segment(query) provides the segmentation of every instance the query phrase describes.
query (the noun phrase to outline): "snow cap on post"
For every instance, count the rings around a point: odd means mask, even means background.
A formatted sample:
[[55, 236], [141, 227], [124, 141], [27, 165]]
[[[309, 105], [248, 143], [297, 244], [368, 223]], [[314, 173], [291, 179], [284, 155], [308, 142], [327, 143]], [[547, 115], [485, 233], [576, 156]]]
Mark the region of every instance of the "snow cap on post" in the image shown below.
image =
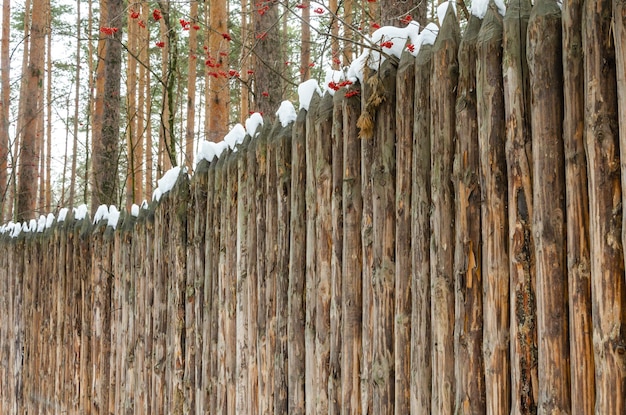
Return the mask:
[[293, 105], [290, 101], [286, 100], [281, 103], [281, 104], [276, 114], [283, 128], [296, 120], [297, 116], [295, 109]]
[[314, 94], [316, 93], [321, 97], [322, 93], [316, 80], [312, 79], [308, 80], [303, 82], [298, 86], [299, 104], [299, 109], [304, 109], [308, 112], [310, 104]]

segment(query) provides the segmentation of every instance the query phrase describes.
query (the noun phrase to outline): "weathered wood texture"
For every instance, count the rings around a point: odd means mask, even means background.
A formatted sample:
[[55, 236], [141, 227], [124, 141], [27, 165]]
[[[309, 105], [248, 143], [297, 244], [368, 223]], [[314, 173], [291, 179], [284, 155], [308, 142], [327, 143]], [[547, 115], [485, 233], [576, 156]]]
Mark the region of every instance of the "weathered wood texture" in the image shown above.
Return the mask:
[[44, 226], [47, 218], [27, 224], [10, 224], [0, 227], [0, 410], [1, 414], [304, 413], [382, 414], [477, 413], [624, 413], [626, 288], [622, 239], [623, 157], [625, 144], [620, 142], [624, 68], [622, 3], [605, 0], [566, 0], [562, 13], [550, 0], [536, 2], [531, 24], [529, 0], [509, 2], [505, 17], [491, 4], [483, 20], [471, 17], [461, 41], [456, 17], [450, 8], [435, 45], [421, 45], [416, 57], [404, 52], [399, 64], [393, 58], [333, 95], [315, 95], [308, 110], [301, 109], [294, 123], [267, 125], [213, 159], [199, 162], [191, 179], [181, 171], [173, 188], [132, 215], [122, 211], [114, 229], [111, 215], [95, 224], [77, 210]]

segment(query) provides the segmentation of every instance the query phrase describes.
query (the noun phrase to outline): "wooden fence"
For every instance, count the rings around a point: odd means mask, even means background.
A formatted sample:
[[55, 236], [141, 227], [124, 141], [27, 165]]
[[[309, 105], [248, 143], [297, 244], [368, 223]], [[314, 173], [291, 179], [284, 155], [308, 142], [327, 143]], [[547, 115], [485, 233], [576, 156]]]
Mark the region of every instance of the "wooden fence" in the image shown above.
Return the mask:
[[434, 46], [424, 46], [416, 58], [406, 53], [397, 65], [389, 61], [363, 84], [336, 93], [314, 98], [309, 111], [301, 110], [294, 124], [265, 126], [259, 135], [210, 163], [201, 162], [191, 180], [183, 173], [174, 188], [137, 217], [124, 213], [117, 228], [69, 217], [44, 232], [0, 238], [0, 414], [144, 414], [187, 413], [266, 414], [270, 413], [469, 414], [583, 413], [620, 414], [626, 413], [626, 293], [622, 231], [622, 188], [626, 183], [626, 105], [626, 11], [624, 2], [564, 0], [562, 13], [555, 2], [519, 0], [502, 17], [491, 7], [483, 21], [472, 16], [462, 35], [453, 15], [448, 14]]

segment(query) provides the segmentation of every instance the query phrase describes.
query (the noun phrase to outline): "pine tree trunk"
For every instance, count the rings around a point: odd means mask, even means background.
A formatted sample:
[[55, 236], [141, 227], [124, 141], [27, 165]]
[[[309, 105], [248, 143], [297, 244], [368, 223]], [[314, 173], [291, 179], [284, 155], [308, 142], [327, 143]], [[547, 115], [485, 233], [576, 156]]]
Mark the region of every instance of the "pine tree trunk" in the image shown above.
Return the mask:
[[4, 221], [7, 217], [8, 208], [7, 204], [8, 188], [8, 169], [9, 165], [8, 161], [9, 153], [9, 113], [10, 91], [10, 48], [9, 44], [10, 28], [10, 0], [4, 0], [2, 4], [2, 25], [0, 49], [0, 67], [2, 74], [0, 80], [0, 220]]
[[195, 130], [196, 84], [196, 72], [197, 58], [196, 56], [198, 31], [193, 26], [197, 24], [198, 16], [198, 1], [191, 1], [190, 9], [189, 36], [188, 68], [187, 81], [186, 119], [185, 140], [185, 165], [190, 173], [193, 169]]
[[209, 26], [211, 30], [208, 36], [209, 40], [208, 51], [210, 55], [207, 59], [213, 59], [215, 63], [216, 67], [212, 68], [208, 68], [210, 75], [216, 74], [209, 77], [209, 95], [207, 98], [208, 123], [207, 136], [207, 140], [212, 141], [221, 141], [228, 131], [229, 112], [228, 110], [230, 103], [230, 89], [228, 85], [228, 78], [218, 75], [220, 69], [227, 72], [229, 63], [228, 58], [228, 52], [231, 46], [222, 35], [228, 33], [228, 1], [224, 0], [220, 0], [211, 2], [209, 16]]

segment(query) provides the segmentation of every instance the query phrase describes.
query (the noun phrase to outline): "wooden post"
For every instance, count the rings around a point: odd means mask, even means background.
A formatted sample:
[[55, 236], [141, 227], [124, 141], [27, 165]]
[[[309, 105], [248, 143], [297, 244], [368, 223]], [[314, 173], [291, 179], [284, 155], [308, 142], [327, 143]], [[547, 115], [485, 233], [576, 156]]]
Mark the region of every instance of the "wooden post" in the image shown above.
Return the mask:
[[267, 146], [269, 126], [265, 126], [259, 136], [255, 138], [256, 162], [257, 168], [255, 194], [256, 222], [256, 255], [257, 263], [256, 267], [258, 276], [256, 293], [257, 297], [255, 310], [258, 359], [258, 399], [259, 413], [268, 413], [270, 396], [268, 394], [269, 390], [267, 368], [270, 363], [267, 353], [267, 326], [265, 309], [266, 308], [266, 197], [267, 175], [268, 171], [267, 160]]
[[483, 253], [482, 269], [485, 276], [483, 283], [484, 335], [483, 342], [486, 388], [486, 408], [488, 414], [508, 413], [510, 408], [509, 321], [509, 272], [507, 210], [507, 173], [505, 153], [505, 135], [502, 66], [502, 20], [494, 4], [490, 3], [478, 39], [477, 87], [480, 164], [482, 205], [481, 210]]
[[562, 15], [563, 57], [563, 86], [564, 108], [563, 137], [564, 145], [566, 193], [567, 256], [568, 270], [570, 367], [571, 377], [571, 413], [584, 414], [593, 414], [595, 399], [595, 380], [593, 355], [591, 286], [590, 281], [589, 211], [587, 173], [587, 159], [584, 146], [584, 82], [582, 40], [583, 0], [567, 0], [563, 2]]
[[237, 225], [238, 217], [237, 213], [238, 183], [238, 177], [237, 160], [241, 154], [240, 152], [231, 152], [225, 155], [224, 169], [227, 169], [226, 180], [226, 197], [222, 212], [222, 220], [225, 224], [225, 231], [223, 235], [225, 239], [225, 261], [223, 271], [225, 301], [223, 305], [225, 309], [224, 331], [225, 335], [225, 360], [226, 368], [224, 382], [225, 380], [227, 393], [226, 405], [223, 409], [225, 414], [236, 415], [237, 392], [236, 388], [237, 368], [236, 362], [237, 346], [236, 310], [237, 304]]
[[[618, 112], [619, 132], [620, 154], [620, 160], [626, 160], [626, 126], [626, 95], [626, 47], [624, 43], [626, 42], [626, 23], [625, 19], [626, 13], [626, 5], [624, 1], [620, 0], [612, 0], [612, 7], [613, 14], [612, 25], [612, 30], [614, 39], [616, 67], [617, 97], [619, 111]], [[623, 209], [622, 230], [622, 244], [625, 251], [624, 255], [626, 256], [626, 209]], [[626, 165], [621, 167], [622, 189], [622, 196], [626, 201]]]
[[316, 295], [317, 291], [316, 272], [316, 216], [317, 212], [316, 197], [315, 162], [316, 158], [315, 133], [315, 121], [320, 99], [319, 95], [314, 94], [309, 107], [306, 122], [305, 154], [306, 166], [306, 191], [305, 195], [306, 207], [306, 254], [305, 297], [305, 392], [305, 413], [311, 414], [316, 412], [316, 398], [318, 394], [316, 349]]
[[535, 295], [535, 257], [531, 221], [533, 209], [532, 186], [532, 153], [530, 119], [530, 92], [526, 54], [526, 33], [531, 6], [528, 0], [510, 3], [503, 21], [503, 52], [504, 98], [506, 118], [506, 152], [508, 175], [508, 216], [509, 235], [508, 239], [509, 255], [511, 315], [510, 332], [511, 388], [512, 392], [511, 409], [512, 413], [519, 414], [536, 411], [536, 403], [538, 376], [536, 347], [537, 343]]
[[361, 413], [371, 413], [373, 409], [372, 403], [373, 399], [372, 360], [373, 356], [372, 327], [373, 293], [372, 287], [373, 271], [373, 232], [372, 217], [373, 213], [372, 182], [373, 138], [371, 134], [366, 134], [366, 130], [359, 125], [365, 114], [369, 113], [368, 102], [372, 94], [372, 88], [366, 80], [361, 86], [361, 113], [357, 122], [359, 129], [359, 138], [361, 142], [361, 185], [362, 205], [361, 226], [362, 268], [362, 339], [361, 382]]
[[280, 414], [288, 413], [288, 381], [289, 356], [288, 351], [288, 334], [289, 258], [291, 186], [291, 148], [292, 124], [279, 129], [273, 138], [275, 174], [275, 181], [272, 187], [277, 196], [276, 225], [276, 243], [275, 294], [276, 321], [275, 325], [274, 390], [274, 407], [275, 413]]
[[430, 267], [431, 271], [432, 361], [432, 411], [442, 414], [452, 414], [454, 403], [454, 283], [453, 279], [454, 251], [454, 195], [452, 183], [452, 169], [456, 139], [455, 124], [455, 112], [458, 71], [457, 53], [459, 40], [459, 27], [453, 7], [449, 7], [433, 48], [433, 80], [431, 86], [431, 195], [432, 199]]
[[432, 375], [431, 342], [430, 261], [430, 220], [431, 198], [431, 171], [430, 167], [431, 151], [430, 139], [431, 103], [432, 46], [422, 45], [415, 62], [415, 87], [412, 164], [411, 211], [411, 244], [412, 250], [411, 267], [412, 271], [411, 362], [411, 413], [431, 413], [431, 384]]
[[288, 340], [287, 344], [288, 352], [288, 412], [295, 415], [303, 415], [305, 408], [305, 329], [306, 297], [305, 293], [306, 281], [306, 257], [307, 253], [306, 240], [306, 233], [307, 227], [305, 194], [306, 172], [305, 146], [306, 136], [306, 110], [300, 110], [292, 130], [291, 149], [291, 185], [290, 194], [291, 200], [290, 213], [290, 238], [288, 302]]
[[113, 245], [111, 239], [112, 233], [110, 227], [108, 233], [106, 221], [100, 221], [93, 232], [91, 249], [92, 255], [92, 271], [91, 275], [92, 289], [92, 296], [87, 306], [90, 311], [92, 321], [91, 344], [91, 363], [92, 381], [91, 388], [92, 392], [91, 409], [94, 414], [109, 410], [110, 380], [111, 369], [110, 365], [111, 335], [111, 284], [113, 279], [112, 266], [112, 251]]
[[251, 413], [249, 394], [249, 360], [248, 355], [250, 350], [248, 345], [249, 333], [249, 304], [248, 293], [249, 289], [248, 266], [249, 250], [252, 246], [248, 245], [248, 220], [250, 201], [248, 185], [248, 175], [247, 164], [250, 139], [248, 135], [242, 146], [238, 146], [237, 165], [237, 218], [236, 237], [237, 241], [236, 264], [236, 394], [236, 413]]
[[411, 315], [412, 297], [411, 286], [412, 282], [411, 253], [411, 201], [413, 129], [415, 68], [415, 59], [409, 52], [403, 52], [397, 72], [395, 109], [396, 129], [396, 147], [395, 220], [395, 257], [396, 261], [395, 272], [395, 311], [394, 326], [395, 390], [394, 407], [397, 414], [410, 413], [411, 344]]
[[482, 355], [483, 322], [482, 297], [483, 282], [482, 267], [482, 243], [481, 239], [479, 162], [476, 83], [477, 39], [482, 20], [474, 15], [471, 15], [459, 48], [459, 79], [456, 106], [456, 128], [457, 140], [453, 175], [455, 186], [455, 257], [454, 262], [455, 302], [455, 407], [459, 414], [485, 413], [485, 393], [484, 366]]
[[185, 314], [186, 318], [185, 337], [186, 341], [185, 350], [185, 359], [184, 388], [186, 407], [186, 411], [201, 413], [205, 412], [205, 401], [202, 387], [204, 378], [208, 374], [202, 370], [203, 360], [202, 354], [206, 339], [203, 330], [205, 318], [210, 315], [209, 311], [210, 307], [205, 305], [206, 295], [205, 282], [206, 244], [206, 228], [208, 204], [208, 171], [209, 165], [206, 160], [202, 160], [196, 166], [193, 179], [190, 184], [190, 201], [187, 213], [188, 217], [187, 228], [187, 243], [190, 254], [187, 258], [187, 270]]
[[342, 370], [341, 366], [342, 294], [342, 280], [343, 221], [342, 202], [343, 170], [343, 118], [342, 105], [345, 94], [344, 88], [333, 95], [331, 157], [332, 163], [331, 168], [332, 182], [331, 197], [331, 224], [332, 234], [330, 290], [330, 338], [328, 396], [329, 414], [341, 414], [341, 384]]
[[331, 283], [332, 241], [332, 214], [331, 209], [332, 187], [332, 118], [333, 100], [329, 94], [325, 94], [319, 104], [315, 113], [314, 145], [315, 149], [314, 167], [316, 195], [316, 219], [315, 223], [316, 231], [315, 244], [316, 280], [315, 331], [316, 379], [317, 383], [316, 406], [315, 413], [322, 414], [328, 413], [328, 391], [330, 348], [330, 317]]
[[277, 256], [277, 205], [276, 178], [276, 153], [275, 136], [280, 125], [277, 120], [270, 130], [266, 129], [264, 133], [267, 134], [266, 161], [265, 202], [265, 254], [266, 266], [264, 278], [265, 284], [265, 306], [264, 310], [266, 327], [265, 332], [265, 350], [266, 364], [260, 368], [266, 376], [266, 391], [264, 396], [266, 403], [263, 411], [269, 414], [278, 412], [274, 405], [276, 397], [275, 380], [276, 324], [276, 278]]
[[249, 414], [255, 415], [260, 413], [259, 402], [259, 374], [257, 336], [257, 320], [259, 275], [257, 271], [257, 256], [262, 254], [257, 251], [257, 208], [256, 204], [258, 167], [257, 162], [257, 140], [251, 137], [249, 141], [243, 144], [247, 146], [246, 163], [247, 178], [244, 190], [247, 194], [247, 242], [247, 292], [244, 294], [247, 302], [247, 321], [248, 327], [247, 338], [248, 354], [247, 358], [248, 376], [248, 395], [247, 403]]
[[134, 352], [134, 363], [136, 370], [135, 413], [141, 415], [146, 414], [148, 404], [147, 400], [149, 395], [149, 380], [147, 363], [149, 354], [150, 327], [151, 323], [149, 319], [149, 305], [146, 300], [152, 294], [149, 290], [150, 286], [146, 277], [146, 269], [148, 258], [148, 254], [146, 251], [147, 221], [147, 210], [141, 208], [136, 222], [135, 231], [133, 237], [131, 261], [134, 273], [136, 297], [135, 301], [136, 335], [136, 340]]
[[596, 390], [595, 413], [624, 413], [626, 409], [626, 354], [623, 349], [626, 342], [626, 331], [623, 327], [626, 320], [626, 287], [624, 279], [624, 255], [621, 242], [622, 198], [620, 176], [617, 87], [614, 44], [611, 35], [611, 2], [607, 0], [587, 0], [584, 4], [583, 48], [585, 52], [584, 67], [585, 109], [585, 147], [588, 160], [591, 279]]
[[565, 182], [562, 123], [553, 120], [563, 120], [561, 19], [559, 6], [553, 0], [540, 0], [535, 3], [529, 22], [527, 35], [529, 68], [531, 91], [531, 111], [533, 151], [533, 204], [532, 231], [535, 238], [538, 356], [539, 372], [539, 391], [538, 410], [545, 413], [571, 413], [570, 398], [568, 308], [567, 300], [568, 292], [566, 263]]
[[[341, 364], [342, 368], [341, 387], [341, 414], [361, 414], [361, 383], [360, 379], [362, 356], [362, 262], [361, 229], [362, 200], [361, 193], [361, 146], [356, 125], [357, 120], [360, 114], [360, 100], [358, 95], [342, 100], [343, 130], [343, 172], [342, 205], [343, 212], [342, 283], [342, 331]], [[349, 90], [358, 90], [359, 85], [354, 86]]]

